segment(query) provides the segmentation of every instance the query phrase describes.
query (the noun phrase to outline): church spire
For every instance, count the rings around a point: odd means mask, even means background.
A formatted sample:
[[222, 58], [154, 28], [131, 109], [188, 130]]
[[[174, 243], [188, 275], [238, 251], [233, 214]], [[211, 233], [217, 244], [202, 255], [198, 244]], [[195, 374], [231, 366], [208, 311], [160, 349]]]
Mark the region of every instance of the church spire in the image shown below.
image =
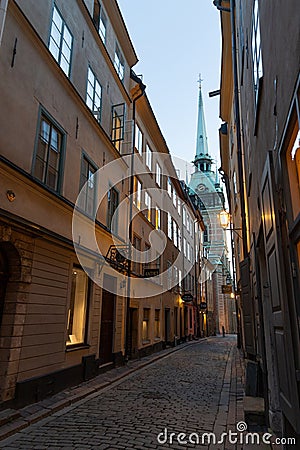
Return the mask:
[[198, 79], [199, 87], [198, 112], [197, 134], [196, 153], [196, 159], [204, 155], [208, 155], [208, 147], [206, 129], [204, 113], [204, 108], [202, 94], [202, 88], [201, 83], [203, 80], [201, 79], [201, 75], [199, 75], [199, 81]]
[[197, 133], [196, 150], [196, 154], [194, 164], [196, 166], [196, 170], [200, 170], [203, 172], [210, 172], [211, 170], [212, 159], [208, 151], [208, 146], [206, 129], [204, 112], [204, 108], [202, 94], [202, 90], [201, 81], [202, 83], [201, 75], [199, 75], [199, 81], [198, 79], [199, 87], [198, 112]]

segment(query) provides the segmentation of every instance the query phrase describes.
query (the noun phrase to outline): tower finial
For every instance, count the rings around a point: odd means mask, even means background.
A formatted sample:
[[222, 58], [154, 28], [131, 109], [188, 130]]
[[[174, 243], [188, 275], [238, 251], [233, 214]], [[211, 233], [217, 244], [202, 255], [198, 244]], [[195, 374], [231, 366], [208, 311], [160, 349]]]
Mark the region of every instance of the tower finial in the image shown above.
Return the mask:
[[199, 73], [199, 77], [198, 81], [199, 85], [199, 89], [201, 89], [202, 85], [201, 84], [203, 80], [201, 77], [201, 73]]

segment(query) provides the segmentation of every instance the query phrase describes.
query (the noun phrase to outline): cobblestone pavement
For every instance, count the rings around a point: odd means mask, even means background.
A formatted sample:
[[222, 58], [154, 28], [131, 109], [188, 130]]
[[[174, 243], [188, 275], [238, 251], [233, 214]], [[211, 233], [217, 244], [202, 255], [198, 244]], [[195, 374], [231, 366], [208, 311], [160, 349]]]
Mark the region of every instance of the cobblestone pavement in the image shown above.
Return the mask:
[[[221, 337], [193, 343], [139, 370], [99, 392], [93, 394], [84, 399], [21, 431], [0, 443], [0, 449], [31, 449], [65, 449], [95, 450], [110, 449], [153, 449], [170, 448], [174, 449], [197, 448], [208, 449], [210, 445], [179, 444], [177, 439], [178, 433], [186, 433], [188, 437], [192, 432], [200, 436], [204, 433], [223, 432], [228, 424], [233, 424], [236, 419], [236, 398], [230, 400], [230, 387], [233, 375], [231, 362], [236, 342], [234, 337]], [[156, 440], [160, 432], [160, 443]], [[170, 433], [177, 433], [172, 437]], [[192, 440], [196, 439], [195, 434]]]

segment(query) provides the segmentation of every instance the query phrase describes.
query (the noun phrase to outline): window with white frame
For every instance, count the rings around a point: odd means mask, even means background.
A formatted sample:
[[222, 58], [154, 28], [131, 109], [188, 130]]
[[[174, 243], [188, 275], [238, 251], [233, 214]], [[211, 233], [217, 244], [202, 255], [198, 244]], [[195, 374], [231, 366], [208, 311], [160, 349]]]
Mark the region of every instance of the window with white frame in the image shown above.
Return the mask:
[[142, 193], [142, 185], [140, 181], [136, 176], [134, 179], [134, 196], [133, 201], [135, 205], [139, 210], [141, 209]]
[[175, 207], [176, 209], [177, 207], [177, 195], [175, 189], [173, 189], [173, 204]]
[[161, 179], [162, 171], [160, 166], [156, 161], [156, 182], [159, 187], [161, 187]]
[[178, 248], [180, 252], [182, 248], [181, 243], [182, 236], [181, 235], [181, 229], [179, 225], [178, 230]]
[[86, 103], [89, 108], [92, 112], [96, 119], [100, 123], [101, 121], [101, 105], [102, 89], [100, 84], [94, 73], [90, 67], [88, 67], [87, 86], [86, 99]]
[[186, 210], [184, 206], [182, 208], [183, 225], [186, 226]]
[[142, 156], [143, 148], [143, 134], [138, 124], [135, 124], [135, 147]]
[[156, 206], [155, 215], [155, 225], [156, 229], [161, 229], [161, 210], [160, 208]]
[[260, 25], [258, 5], [258, 0], [254, 0], [253, 18], [252, 27], [252, 49], [253, 71], [253, 78], [254, 88], [255, 102], [257, 105], [260, 83], [260, 81], [263, 75], [262, 55], [261, 44]]
[[179, 197], [177, 199], [177, 210], [179, 215], [181, 215], [181, 201]]
[[182, 291], [182, 286], [183, 282], [182, 277], [182, 270], [180, 269], [178, 269], [178, 275], [179, 279], [178, 282], [180, 290], [181, 293]]
[[177, 223], [173, 220], [173, 242], [176, 247], [178, 246], [178, 227]]
[[93, 20], [100, 36], [104, 44], [106, 43], [107, 25], [107, 17], [104, 11], [103, 7], [100, 3], [99, 0], [94, 0]]
[[58, 10], [54, 5], [52, 20], [50, 36], [49, 45], [49, 50], [64, 72], [69, 78], [70, 72], [70, 68], [72, 51], [73, 37], [70, 31]]
[[152, 170], [152, 151], [149, 146], [150, 145], [146, 144], [146, 164], [150, 171]]
[[151, 222], [151, 207], [152, 201], [151, 196], [147, 193], [149, 192], [145, 192], [145, 205], [147, 210], [146, 213], [147, 220]]
[[123, 57], [120, 49], [118, 44], [116, 43], [115, 51], [114, 64], [115, 68], [120, 79], [123, 81], [124, 77], [124, 67], [125, 69], [124, 61], [124, 57]]
[[190, 262], [191, 258], [191, 247], [189, 242], [187, 242], [187, 258]]
[[187, 242], [185, 236], [183, 239], [183, 247], [184, 255], [186, 258], [187, 254]]
[[172, 223], [172, 217], [170, 213], [169, 212], [167, 213], [168, 217], [168, 236], [171, 240], [172, 238], [172, 231], [173, 233], [172, 226], [173, 226]]
[[67, 337], [66, 345], [68, 346], [84, 344], [86, 340], [87, 318], [88, 314], [87, 314], [89, 290], [89, 278], [83, 269], [73, 265], [72, 276], [71, 295], [69, 309], [68, 308], [67, 331]]
[[172, 199], [172, 184], [170, 179], [168, 176], [167, 183], [167, 190], [168, 194]]

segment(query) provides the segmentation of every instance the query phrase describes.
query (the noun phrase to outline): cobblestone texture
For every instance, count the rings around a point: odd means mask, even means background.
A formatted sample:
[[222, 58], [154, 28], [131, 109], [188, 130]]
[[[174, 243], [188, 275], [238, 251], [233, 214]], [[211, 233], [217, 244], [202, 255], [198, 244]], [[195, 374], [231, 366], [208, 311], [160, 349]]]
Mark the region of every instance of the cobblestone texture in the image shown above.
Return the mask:
[[[95, 450], [110, 449], [152, 449], [167, 448], [178, 449], [193, 448], [206, 449], [210, 448], [221, 449], [232, 447], [187, 444], [180, 446], [175, 437], [170, 445], [170, 433], [196, 433], [200, 435], [214, 431], [218, 433], [225, 431], [228, 424], [233, 427], [237, 419], [243, 418], [237, 408], [237, 402], [242, 394], [238, 387], [241, 380], [241, 368], [232, 363], [236, 354], [234, 337], [214, 338], [187, 346], [137, 371], [118, 382], [95, 393], [77, 403], [57, 412], [51, 416], [32, 425], [0, 443], [0, 448], [5, 450], [14, 449], [65, 449]], [[157, 440], [158, 434], [163, 432], [166, 427], [168, 431], [168, 442], [160, 445]]]

